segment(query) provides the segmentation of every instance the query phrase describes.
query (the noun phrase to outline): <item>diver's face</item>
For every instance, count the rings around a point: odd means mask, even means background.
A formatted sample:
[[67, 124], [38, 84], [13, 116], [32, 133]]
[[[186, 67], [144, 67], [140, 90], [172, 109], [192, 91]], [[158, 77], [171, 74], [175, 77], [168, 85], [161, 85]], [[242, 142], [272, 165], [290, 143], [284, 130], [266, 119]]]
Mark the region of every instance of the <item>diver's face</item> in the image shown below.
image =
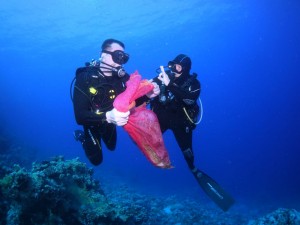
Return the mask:
[[175, 64], [175, 67], [176, 71], [174, 71], [175, 75], [175, 77], [179, 77], [182, 73], [182, 66], [179, 64]]
[[[102, 62], [103, 62], [112, 66], [112, 67], [116, 67], [121, 66], [121, 65], [114, 62], [112, 58], [112, 55], [107, 53], [102, 52], [101, 56]], [[111, 46], [104, 50], [111, 52], [115, 52], [113, 51], [119, 50], [124, 52], [124, 48], [118, 44], [117, 43], [113, 43], [112, 45], [111, 43]]]

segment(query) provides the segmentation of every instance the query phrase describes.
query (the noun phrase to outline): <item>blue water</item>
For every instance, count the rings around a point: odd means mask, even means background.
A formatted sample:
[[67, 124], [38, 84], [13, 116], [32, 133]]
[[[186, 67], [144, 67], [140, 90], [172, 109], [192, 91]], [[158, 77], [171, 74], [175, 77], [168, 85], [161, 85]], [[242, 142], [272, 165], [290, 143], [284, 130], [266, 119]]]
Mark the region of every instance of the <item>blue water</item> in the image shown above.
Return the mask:
[[[181, 1], [177, 0], [145, 1], [130, 0], [126, 1], [99, 1], [93, 0], [83, 1], [38, 1], [34, 0], [22, 1], [1, 1], [0, 8], [0, 113], [1, 132], [10, 135], [16, 142], [35, 150], [35, 156], [39, 161], [57, 155], [64, 155], [66, 159], [78, 157], [92, 167], [87, 160], [79, 143], [75, 142], [72, 135], [73, 130], [80, 128], [75, 121], [69, 93], [70, 83], [74, 76], [76, 68], [83, 66], [85, 62], [98, 57], [101, 44], [106, 38], [115, 38], [123, 41], [130, 56], [126, 69], [130, 74], [137, 69], [145, 79], [155, 77], [155, 69], [166, 63], [180, 53], [188, 54], [192, 60], [192, 72], [197, 72], [202, 85], [201, 97], [204, 109], [203, 120], [194, 133], [194, 146], [196, 165], [215, 179], [237, 199], [236, 208], [256, 209], [286, 207], [300, 209], [300, 159], [299, 155], [300, 119], [299, 101], [300, 49], [300, 3], [296, 1], [243, 1], [197, 0]], [[163, 170], [153, 167], [136, 147], [122, 128], [119, 128], [117, 150], [111, 153], [104, 148], [104, 161], [102, 165], [95, 168], [95, 175], [104, 181], [125, 184], [143, 193], [162, 195], [180, 195], [199, 199], [199, 203], [208, 200], [190, 173], [172, 134], [168, 131], [164, 136], [174, 169], [170, 170]], [[23, 151], [19, 153], [26, 156], [27, 152]]]

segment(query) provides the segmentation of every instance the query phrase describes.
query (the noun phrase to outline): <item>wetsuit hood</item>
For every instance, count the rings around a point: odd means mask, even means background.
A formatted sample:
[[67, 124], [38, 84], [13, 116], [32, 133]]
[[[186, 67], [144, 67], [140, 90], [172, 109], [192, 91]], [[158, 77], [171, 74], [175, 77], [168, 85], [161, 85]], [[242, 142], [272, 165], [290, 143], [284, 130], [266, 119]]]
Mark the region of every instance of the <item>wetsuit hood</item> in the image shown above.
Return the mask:
[[177, 56], [171, 61], [170, 62], [174, 64], [178, 64], [182, 66], [183, 73], [189, 73], [191, 68], [191, 61], [190, 57], [186, 56], [188, 55], [182, 54], [180, 54]]

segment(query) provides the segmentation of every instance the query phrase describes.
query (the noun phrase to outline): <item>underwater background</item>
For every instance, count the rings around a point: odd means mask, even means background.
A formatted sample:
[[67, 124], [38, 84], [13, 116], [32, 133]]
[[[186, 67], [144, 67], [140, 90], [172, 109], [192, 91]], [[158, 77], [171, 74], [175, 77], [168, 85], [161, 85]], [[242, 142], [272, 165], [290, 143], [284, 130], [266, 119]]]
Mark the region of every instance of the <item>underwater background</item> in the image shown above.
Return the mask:
[[164, 138], [174, 169], [162, 170], [151, 165], [122, 128], [118, 127], [118, 141], [116, 150], [112, 153], [103, 147], [104, 160], [101, 166], [93, 167], [87, 160], [80, 144], [73, 139], [73, 130], [82, 128], [75, 121], [70, 94], [70, 86], [76, 69], [92, 59], [98, 59], [101, 43], [108, 38], [115, 38], [124, 42], [131, 59], [124, 67], [129, 74], [138, 70], [143, 77], [149, 79], [156, 75], [156, 69], [182, 52], [192, 58], [192, 72], [196, 72], [202, 85], [201, 99], [203, 106], [203, 119], [194, 132], [195, 165], [211, 176], [236, 199], [236, 203], [227, 213], [236, 213], [249, 218], [255, 218], [281, 208], [300, 210], [300, 141], [300, 95], [299, 91], [300, 83], [300, 2], [295, 0], [288, 1], [278, 0], [271, 1], [197, 0], [181, 1], [177, 0], [143, 1], [132, 0], [122, 1], [87, 0], [19, 1], [0, 1], [0, 135], [2, 140], [9, 139], [18, 155], [28, 163], [50, 159], [61, 154], [66, 159], [77, 158], [94, 169], [94, 178], [98, 179], [110, 189], [125, 186], [143, 195], [165, 197], [176, 196], [180, 199], [191, 199], [201, 205], [210, 205], [216, 212], [220, 211], [201, 189], [191, 174], [171, 132], [164, 133]]

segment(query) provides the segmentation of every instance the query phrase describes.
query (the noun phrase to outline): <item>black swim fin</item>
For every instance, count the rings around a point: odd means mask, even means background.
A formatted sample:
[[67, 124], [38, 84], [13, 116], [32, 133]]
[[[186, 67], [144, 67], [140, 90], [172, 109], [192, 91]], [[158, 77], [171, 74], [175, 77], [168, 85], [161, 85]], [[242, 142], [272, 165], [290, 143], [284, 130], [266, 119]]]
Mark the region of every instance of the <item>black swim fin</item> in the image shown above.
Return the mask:
[[209, 176], [202, 171], [198, 170], [196, 172], [192, 172], [199, 184], [207, 195], [224, 211], [226, 211], [234, 204], [235, 200], [227, 193], [224, 190], [218, 183]]

